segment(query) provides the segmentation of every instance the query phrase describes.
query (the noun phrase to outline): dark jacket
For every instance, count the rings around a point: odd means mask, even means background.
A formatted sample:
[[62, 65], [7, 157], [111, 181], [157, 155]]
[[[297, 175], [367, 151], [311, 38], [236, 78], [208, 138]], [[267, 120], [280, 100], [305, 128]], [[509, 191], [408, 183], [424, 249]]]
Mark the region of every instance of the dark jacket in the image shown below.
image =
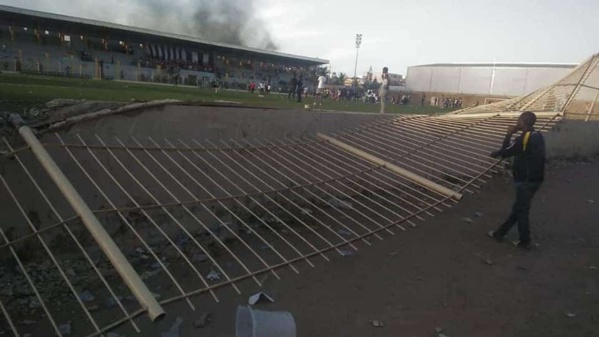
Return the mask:
[[535, 182], [540, 183], [544, 180], [545, 160], [545, 142], [542, 133], [534, 130], [528, 131], [531, 133], [525, 145], [524, 143], [527, 132], [524, 132], [511, 143], [511, 135], [506, 135], [501, 149], [492, 154], [493, 157], [504, 157], [502, 158], [514, 157], [513, 170], [514, 181], [517, 183], [524, 182]]

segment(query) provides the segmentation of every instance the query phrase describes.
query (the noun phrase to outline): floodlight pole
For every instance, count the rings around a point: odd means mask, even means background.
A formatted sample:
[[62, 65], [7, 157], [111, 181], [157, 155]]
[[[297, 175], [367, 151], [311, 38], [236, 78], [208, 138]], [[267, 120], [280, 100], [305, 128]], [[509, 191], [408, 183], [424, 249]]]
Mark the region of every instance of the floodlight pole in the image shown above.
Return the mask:
[[356, 41], [355, 39], [356, 47], [356, 58], [355, 62], [354, 75], [352, 83], [352, 86], [355, 81], [356, 81], [357, 75], [357, 70], [358, 58], [359, 50], [362, 40], [362, 34], [356, 34]]

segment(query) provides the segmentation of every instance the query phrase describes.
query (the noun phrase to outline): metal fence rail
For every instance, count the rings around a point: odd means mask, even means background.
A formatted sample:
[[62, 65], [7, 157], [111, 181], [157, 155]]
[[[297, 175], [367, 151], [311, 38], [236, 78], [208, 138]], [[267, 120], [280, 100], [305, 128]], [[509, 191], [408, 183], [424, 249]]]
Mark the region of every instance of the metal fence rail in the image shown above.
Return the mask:
[[[241, 282], [250, 281], [261, 287], [264, 273], [280, 279], [279, 269], [287, 268], [296, 273], [331, 259], [333, 255], [350, 256], [362, 247], [397, 234], [452, 206], [457, 200], [395, 172], [385, 165], [377, 165], [330, 142], [317, 137], [281, 139], [225, 140], [216, 143], [208, 140], [144, 139], [55, 134], [46, 136], [44, 146], [154, 296], [162, 306], [183, 300], [192, 311], [199, 307], [193, 296], [204, 294], [218, 302], [217, 289], [228, 288], [241, 294]], [[0, 330], [16, 336], [57, 334], [65, 337], [71, 329], [81, 336], [97, 336], [122, 325], [121, 329], [139, 332], [138, 317], [147, 312], [112, 266], [78, 216], [29, 148], [16, 150], [5, 140], [9, 153], [0, 158], [0, 259]], [[497, 172], [497, 162], [487, 155], [502, 142], [504, 130], [516, 120], [509, 117], [418, 117], [388, 119], [331, 135], [334, 139], [458, 193], [474, 192]], [[557, 116], [539, 118], [538, 123], [546, 132], [558, 121]]]

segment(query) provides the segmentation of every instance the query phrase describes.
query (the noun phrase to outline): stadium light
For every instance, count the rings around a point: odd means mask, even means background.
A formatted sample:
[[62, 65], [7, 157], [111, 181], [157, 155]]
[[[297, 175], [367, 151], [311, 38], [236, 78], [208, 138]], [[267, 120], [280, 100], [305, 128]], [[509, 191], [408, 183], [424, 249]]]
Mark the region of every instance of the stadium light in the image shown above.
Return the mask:
[[[355, 82], [356, 80], [357, 73], [358, 55], [360, 46], [362, 42], [362, 34], [356, 34], [356, 41], [355, 39], [356, 47], [356, 57], [354, 73], [354, 77], [353, 78]], [[353, 82], [352, 83], [353, 85]]]

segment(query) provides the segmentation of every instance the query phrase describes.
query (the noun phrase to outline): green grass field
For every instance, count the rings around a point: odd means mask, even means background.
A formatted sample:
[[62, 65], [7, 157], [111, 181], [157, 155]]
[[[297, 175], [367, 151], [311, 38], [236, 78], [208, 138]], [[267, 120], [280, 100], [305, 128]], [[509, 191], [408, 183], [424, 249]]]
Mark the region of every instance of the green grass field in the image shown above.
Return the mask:
[[[315, 97], [308, 97], [302, 104], [288, 100], [286, 95], [272, 94], [261, 97], [256, 93], [252, 94], [247, 92], [227, 90], [221, 90], [217, 93], [210, 89], [204, 89], [189, 87], [175, 87], [171, 85], [165, 85], [146, 83], [138, 83], [66, 78], [0, 73], [0, 110], [20, 113], [34, 108], [41, 107], [47, 102], [57, 98], [63, 98], [127, 102], [133, 100], [143, 100], [176, 99], [186, 101], [195, 101], [212, 102], [220, 100], [225, 101], [233, 101], [248, 105], [292, 109], [303, 108], [304, 104], [314, 102]], [[326, 110], [361, 112], [378, 112], [381, 107], [377, 104], [325, 100], [320, 108]], [[439, 108], [389, 105], [386, 110], [390, 113], [417, 114], [427, 114], [443, 112], [448, 112]]]

